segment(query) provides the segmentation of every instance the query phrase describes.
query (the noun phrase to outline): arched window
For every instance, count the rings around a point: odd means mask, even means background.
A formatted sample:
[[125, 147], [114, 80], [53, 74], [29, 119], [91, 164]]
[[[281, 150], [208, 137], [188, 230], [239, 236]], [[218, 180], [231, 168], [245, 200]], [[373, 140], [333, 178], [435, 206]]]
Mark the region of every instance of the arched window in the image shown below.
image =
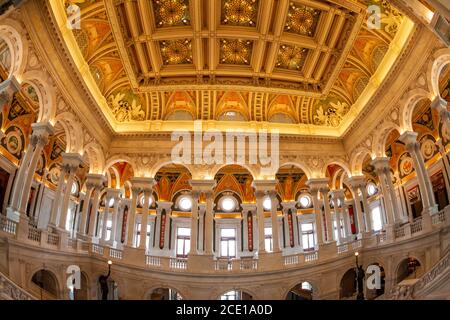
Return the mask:
[[298, 201], [300, 205], [301, 208], [307, 208], [311, 207], [312, 204], [312, 200], [310, 195], [307, 194], [303, 194], [299, 196]]
[[367, 184], [367, 192], [369, 196], [371, 196], [375, 195], [378, 191], [378, 189], [376, 185], [372, 182], [371, 182]]

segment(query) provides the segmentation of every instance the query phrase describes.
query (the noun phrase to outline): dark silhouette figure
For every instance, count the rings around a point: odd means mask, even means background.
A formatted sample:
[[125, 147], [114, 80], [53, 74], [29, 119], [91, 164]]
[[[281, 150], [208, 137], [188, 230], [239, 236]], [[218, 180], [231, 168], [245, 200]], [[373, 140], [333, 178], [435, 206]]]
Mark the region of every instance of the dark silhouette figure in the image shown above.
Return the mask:
[[107, 281], [110, 275], [111, 271], [111, 265], [109, 265], [109, 268], [108, 273], [105, 277], [105, 275], [102, 275], [99, 277], [99, 281], [101, 289], [102, 295], [102, 300], [107, 300], [108, 294], [109, 292], [108, 285]]
[[358, 266], [357, 265], [356, 272], [357, 291], [358, 290], [357, 296], [357, 300], [364, 300], [364, 285], [365, 273], [363, 269], [362, 265]]

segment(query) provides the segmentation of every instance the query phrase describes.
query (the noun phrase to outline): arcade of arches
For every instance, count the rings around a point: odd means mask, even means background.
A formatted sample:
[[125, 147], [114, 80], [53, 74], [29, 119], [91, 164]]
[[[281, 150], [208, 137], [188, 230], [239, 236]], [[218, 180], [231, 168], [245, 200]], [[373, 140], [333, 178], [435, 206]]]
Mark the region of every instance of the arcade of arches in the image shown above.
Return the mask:
[[[0, 271], [0, 298], [41, 299], [149, 299], [160, 300], [205, 299], [238, 300], [267, 299], [309, 300], [317, 299], [450, 299], [449, 263], [450, 227], [450, 9], [437, 0], [313, 0], [260, 0], [58, 1], [5, 1], [0, 7]], [[368, 6], [380, 8], [380, 19], [374, 28]], [[173, 153], [186, 139], [188, 148]], [[68, 276], [73, 276], [73, 285], [67, 285]], [[228, 133], [232, 129], [231, 150]]]

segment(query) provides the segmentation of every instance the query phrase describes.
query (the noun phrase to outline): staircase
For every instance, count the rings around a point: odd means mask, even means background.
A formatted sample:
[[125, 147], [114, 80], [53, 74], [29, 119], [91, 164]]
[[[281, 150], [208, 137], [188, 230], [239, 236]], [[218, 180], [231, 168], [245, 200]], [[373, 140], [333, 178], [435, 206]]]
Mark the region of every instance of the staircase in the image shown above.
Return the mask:
[[389, 293], [385, 295], [384, 299], [389, 300], [441, 300], [450, 299], [450, 251], [449, 249], [442, 259], [430, 270], [419, 279], [415, 281], [406, 281], [399, 284], [395, 287]]
[[27, 292], [10, 280], [7, 276], [0, 272], [0, 300], [36, 300], [38, 299], [33, 296]]

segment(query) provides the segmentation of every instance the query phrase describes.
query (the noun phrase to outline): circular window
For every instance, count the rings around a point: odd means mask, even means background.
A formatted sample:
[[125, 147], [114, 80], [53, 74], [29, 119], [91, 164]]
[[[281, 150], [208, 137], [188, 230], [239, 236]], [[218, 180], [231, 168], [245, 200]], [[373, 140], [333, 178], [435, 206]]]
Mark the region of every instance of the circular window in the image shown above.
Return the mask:
[[114, 198], [111, 198], [109, 201], [108, 206], [111, 207], [114, 205]]
[[267, 196], [263, 201], [263, 207], [266, 211], [270, 211], [272, 207], [272, 203], [270, 197]]
[[180, 209], [184, 211], [190, 211], [192, 207], [192, 198], [188, 196], [184, 196], [180, 198], [178, 204], [179, 209]]
[[[144, 204], [144, 201], [145, 199], [143, 195], [142, 195], [140, 199], [140, 204], [143, 208]], [[153, 197], [151, 196], [150, 195], [149, 202], [149, 207], [152, 205], [153, 201]]]
[[311, 206], [311, 201], [312, 201], [310, 196], [308, 195], [301, 195], [299, 199], [300, 206], [303, 208], [307, 208]]
[[224, 196], [226, 197], [222, 197], [219, 202], [219, 205], [222, 210], [226, 212], [231, 212], [235, 210], [237, 206], [235, 198], [230, 196]]
[[372, 196], [376, 194], [378, 190], [377, 189], [376, 185], [373, 183], [369, 183], [367, 186], [367, 191], [369, 196]]
[[71, 189], [71, 194], [74, 195], [78, 192], [78, 184], [75, 182], [73, 182]]

